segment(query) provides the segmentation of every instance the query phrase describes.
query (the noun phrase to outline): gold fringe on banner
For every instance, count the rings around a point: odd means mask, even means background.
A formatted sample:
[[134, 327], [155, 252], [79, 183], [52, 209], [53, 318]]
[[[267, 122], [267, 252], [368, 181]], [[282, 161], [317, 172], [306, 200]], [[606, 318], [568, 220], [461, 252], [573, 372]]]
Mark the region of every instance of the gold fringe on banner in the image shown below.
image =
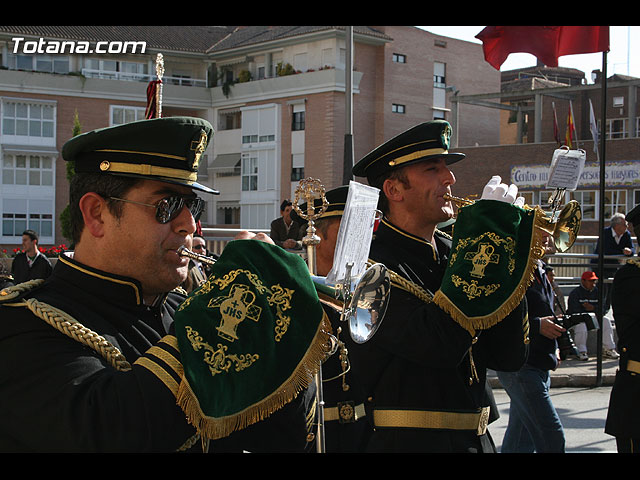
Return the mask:
[[534, 209], [534, 222], [530, 244], [530, 252], [527, 261], [527, 266], [518, 284], [507, 300], [495, 311], [487, 315], [475, 317], [468, 317], [439, 289], [434, 295], [433, 302], [451, 316], [453, 320], [474, 336], [478, 330], [488, 329], [496, 325], [513, 311], [521, 302], [529, 286], [534, 279], [534, 271], [538, 266], [538, 261], [545, 256], [545, 248], [543, 244], [543, 230], [539, 227], [546, 226], [543, 221], [544, 211], [538, 207]]
[[190, 424], [194, 426], [203, 439], [209, 439], [214, 440], [224, 438], [237, 431], [263, 420], [290, 402], [303, 390], [309, 387], [313, 381], [314, 375], [319, 371], [321, 363], [325, 360], [331, 331], [330, 321], [323, 311], [323, 316], [313, 340], [302, 359], [287, 380], [270, 395], [259, 402], [246, 408], [242, 411], [225, 417], [216, 418], [208, 416], [202, 411], [198, 400], [187, 380], [183, 374], [177, 396], [177, 403], [185, 413]]

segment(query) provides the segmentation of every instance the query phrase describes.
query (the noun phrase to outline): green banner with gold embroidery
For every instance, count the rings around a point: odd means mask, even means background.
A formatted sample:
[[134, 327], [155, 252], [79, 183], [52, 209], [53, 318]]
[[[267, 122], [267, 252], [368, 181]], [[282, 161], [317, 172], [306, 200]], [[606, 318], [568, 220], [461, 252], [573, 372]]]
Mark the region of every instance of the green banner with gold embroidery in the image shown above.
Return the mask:
[[330, 327], [320, 303], [307, 266], [302, 258], [277, 246], [256, 240], [237, 240], [229, 243], [214, 266], [207, 282], [191, 294], [179, 308], [175, 316], [176, 334], [184, 368], [184, 375], [178, 393], [178, 403], [203, 438], [217, 439], [264, 419], [293, 399], [302, 390], [310, 385], [324, 357]]
[[450, 258], [441, 287], [434, 295], [434, 302], [451, 315], [453, 319], [473, 334], [479, 329], [490, 328], [510, 313], [520, 302], [533, 278], [533, 269], [538, 259], [544, 255], [542, 244], [542, 231], [535, 227], [543, 213], [540, 209], [523, 208], [495, 200], [481, 200], [460, 208], [455, 224]]

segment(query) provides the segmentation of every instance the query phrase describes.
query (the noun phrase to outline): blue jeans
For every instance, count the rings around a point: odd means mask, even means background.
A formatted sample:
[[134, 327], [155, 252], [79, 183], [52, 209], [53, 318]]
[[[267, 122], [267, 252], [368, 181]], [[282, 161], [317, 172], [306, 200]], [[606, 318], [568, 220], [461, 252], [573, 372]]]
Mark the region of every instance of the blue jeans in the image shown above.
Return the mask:
[[530, 453], [534, 452], [542, 453], [547, 452], [564, 453], [565, 445], [564, 431], [559, 417], [549, 395], [550, 381], [549, 372], [525, 364], [518, 372], [497, 372], [498, 378], [511, 399], [508, 423], [501, 449], [501, 453]]

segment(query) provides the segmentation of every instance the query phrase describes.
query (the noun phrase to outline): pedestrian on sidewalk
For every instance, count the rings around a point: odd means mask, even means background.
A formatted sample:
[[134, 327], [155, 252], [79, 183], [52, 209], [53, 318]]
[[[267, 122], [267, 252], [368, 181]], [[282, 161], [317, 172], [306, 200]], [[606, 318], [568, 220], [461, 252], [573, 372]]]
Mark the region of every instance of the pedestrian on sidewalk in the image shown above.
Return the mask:
[[[518, 372], [505, 372], [497, 371], [497, 376], [510, 398], [509, 418], [502, 445], [501, 453], [565, 453], [565, 437], [562, 423], [550, 396], [550, 372], [558, 367], [558, 345], [557, 340], [566, 330], [554, 322], [554, 298], [552, 286], [545, 271], [543, 262], [539, 261], [538, 268], [534, 269], [534, 279], [526, 293], [530, 326], [530, 342], [529, 355], [526, 363]], [[548, 247], [549, 238], [545, 235], [545, 243]]]
[[544, 269], [551, 284], [555, 297], [554, 310], [555, 314], [559, 317], [564, 315], [567, 307], [566, 302], [565, 296], [560, 287], [555, 280], [555, 275], [553, 267], [549, 265], [545, 265]]

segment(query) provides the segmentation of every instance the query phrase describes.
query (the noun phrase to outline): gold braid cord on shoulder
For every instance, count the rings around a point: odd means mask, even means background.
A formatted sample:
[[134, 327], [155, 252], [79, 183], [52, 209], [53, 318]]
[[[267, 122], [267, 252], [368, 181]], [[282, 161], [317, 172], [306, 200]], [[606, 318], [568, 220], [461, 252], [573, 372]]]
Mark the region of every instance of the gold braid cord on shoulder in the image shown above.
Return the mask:
[[639, 268], [640, 268], [640, 259], [639, 257], [635, 257], [627, 260], [626, 263], [633, 265]]
[[[431, 293], [395, 272], [387, 268], [390, 279], [392, 285], [405, 291], [413, 295], [425, 303], [431, 303], [433, 296]], [[369, 259], [367, 264], [372, 265], [377, 263], [370, 259]]]
[[87, 328], [67, 313], [50, 305], [32, 298], [28, 299], [23, 299], [17, 302], [7, 303], [20, 295], [35, 288], [43, 283], [43, 279], [36, 279], [4, 289], [0, 292], [0, 300], [3, 305], [14, 307], [26, 307], [37, 317], [43, 320], [57, 330], [69, 337], [91, 348], [108, 361], [110, 365], [120, 371], [131, 370], [131, 366], [120, 351], [103, 337]]
[[85, 327], [67, 313], [38, 300], [31, 298], [17, 303], [9, 304], [9, 306], [22, 306], [26, 307], [35, 315], [65, 335], [89, 347], [98, 353], [109, 362], [111, 366], [120, 371], [126, 371], [131, 370], [131, 366], [120, 351], [103, 337]]
[[[18, 307], [26, 307], [35, 315], [65, 335], [91, 348], [102, 356], [118, 371], [131, 371], [131, 365], [120, 351], [103, 337], [82, 325], [69, 314], [43, 302], [33, 299], [29, 299], [14, 303], [6, 303], [17, 296], [38, 286], [45, 281], [41, 279], [37, 279], [4, 289], [0, 293], [0, 298], [5, 306]], [[192, 446], [201, 438], [196, 433], [175, 451], [179, 452], [188, 450]]]
[[44, 283], [44, 279], [35, 279], [5, 288], [0, 291], [0, 303], [4, 303], [14, 299], [23, 293], [27, 292], [39, 286]]

